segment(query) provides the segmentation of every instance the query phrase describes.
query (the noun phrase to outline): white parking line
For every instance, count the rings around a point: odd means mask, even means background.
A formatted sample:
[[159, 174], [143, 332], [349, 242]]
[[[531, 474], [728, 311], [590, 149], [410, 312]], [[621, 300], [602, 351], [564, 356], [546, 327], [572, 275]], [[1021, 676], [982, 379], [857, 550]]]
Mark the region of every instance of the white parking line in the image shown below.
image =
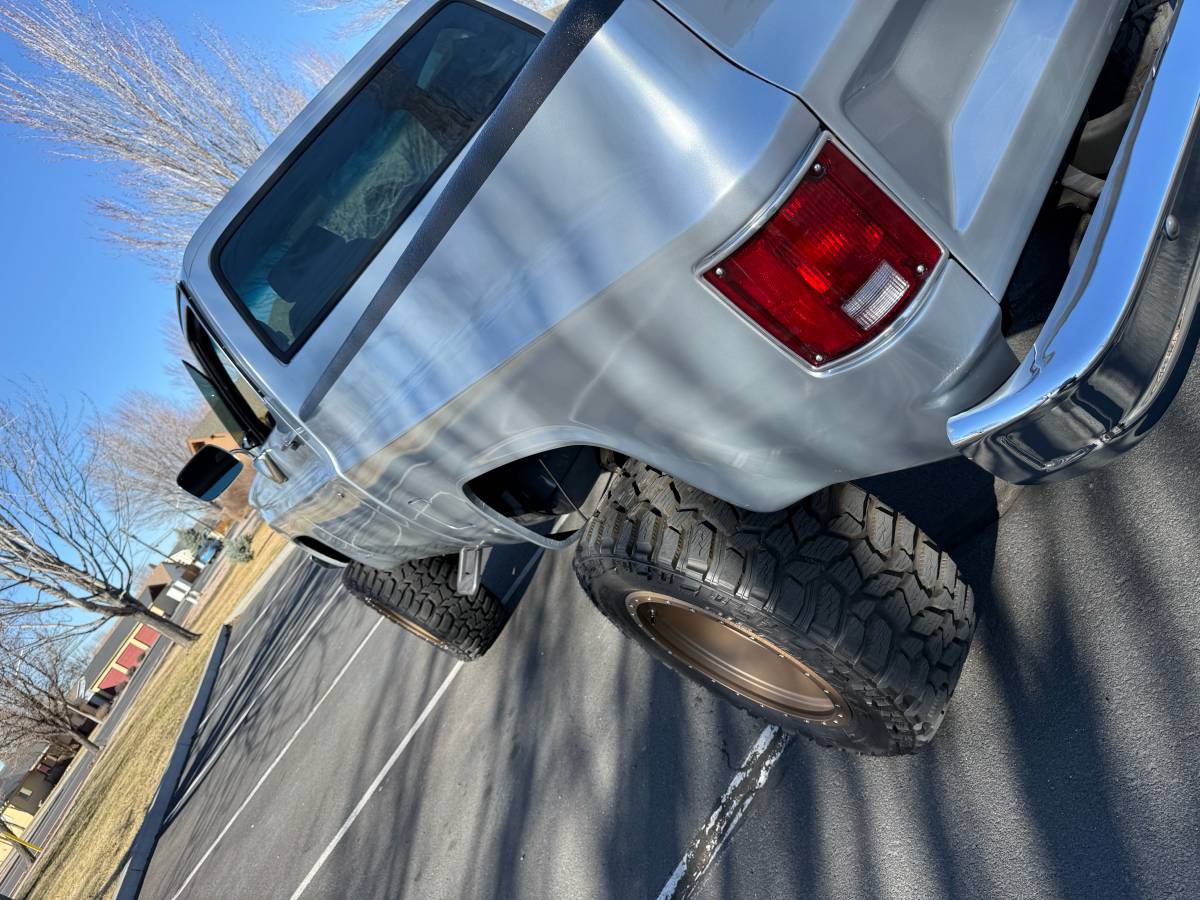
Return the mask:
[[767, 783], [772, 769], [781, 756], [790, 738], [776, 726], [770, 724], [761, 733], [707, 821], [699, 830], [668, 881], [658, 896], [658, 900], [683, 900], [693, 895], [699, 887], [708, 871], [742, 820], [757, 793]]
[[[448, 689], [464, 665], [461, 661], [455, 665], [364, 793], [341, 826], [291, 896], [290, 900], [297, 900], [304, 892], [349, 830], [414, 737]], [[502, 599], [506, 604], [545, 552], [539, 548], [514, 581]]]
[[177, 812], [202, 782], [204, 777], [218, 759], [222, 750], [234, 736], [241, 725], [255, 706], [255, 702], [265, 694], [266, 690], [300, 648], [311, 632], [332, 606], [338, 594], [334, 594], [297, 639], [289, 651], [264, 684], [257, 688], [255, 696], [224, 735], [198, 774], [190, 780], [190, 786], [174, 804], [165, 821], [164, 828], [170, 825]]
[[172, 895], [171, 900], [177, 900], [226, 834], [238, 819], [278, 764], [289, 750], [307, 725], [315, 716], [325, 701], [331, 694], [356, 658], [381, 625], [388, 621], [380, 617], [347, 660], [332, 682], [259, 778], [256, 783], [187, 876], [176, 892]]
[[443, 696], [465, 664], [459, 660], [455, 665], [406, 734], [330, 842], [323, 851], [298, 887], [291, 896], [291, 900], [299, 897], [307, 888], [315, 876], [366, 806], [380, 785]]

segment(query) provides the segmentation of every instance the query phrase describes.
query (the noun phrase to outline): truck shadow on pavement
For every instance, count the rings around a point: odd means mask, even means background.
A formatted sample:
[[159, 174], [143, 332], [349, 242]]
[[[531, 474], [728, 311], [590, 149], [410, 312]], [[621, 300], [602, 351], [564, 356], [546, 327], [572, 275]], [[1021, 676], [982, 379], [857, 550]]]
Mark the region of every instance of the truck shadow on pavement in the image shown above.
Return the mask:
[[[1194, 509], [1200, 508], [1189, 408], [1172, 410], [1142, 451], [1095, 476], [1051, 487], [1002, 490], [969, 463], [954, 461], [865, 483], [950, 550], [975, 589], [980, 628], [947, 720], [934, 744], [913, 758], [869, 759], [831, 752], [795, 739], [700, 892], [711, 897], [1188, 896], [1199, 882], [1200, 779], [1193, 755], [1200, 709], [1194, 660], [1200, 637], [1194, 621], [1195, 557]], [[487, 657], [465, 667], [326, 868], [343, 897], [656, 896], [763, 726], [655, 663], [600, 617], [576, 585], [569, 551], [546, 554], [510, 597], [514, 618]], [[307, 673], [341, 659], [323, 646], [334, 627], [368, 630], [370, 613], [339, 599], [310, 637], [304, 667], [286, 666], [264, 694], [260, 689], [337, 586], [327, 573], [297, 568], [216, 689], [229, 692], [202, 733], [181, 790], [212, 760], [202, 808], [188, 811], [188, 833], [213, 835], [280, 744], [279, 723], [323, 689]], [[454, 663], [410, 637], [390, 631], [369, 657], [369, 693], [349, 701], [362, 706], [363, 733], [344, 736], [348, 763], [336, 773], [284, 772], [278, 791], [303, 792], [311, 809], [334, 812], [265, 827], [286, 827], [299, 854], [324, 846], [350, 798], [359, 797]], [[492, 552], [484, 582], [503, 595], [540, 551], [514, 546]], [[256, 697], [237, 743], [253, 748], [232, 768], [222, 758], [222, 737]], [[1147, 508], [1164, 522], [1148, 529]]]
[[[500, 897], [657, 895], [702, 818], [727, 785], [736, 761], [763, 726], [693, 687], [624, 641], [592, 608], [576, 584], [568, 552], [544, 555], [501, 639], [484, 659], [468, 666], [378, 797], [387, 833], [355, 844], [353, 865], [337, 868], [339, 890], [352, 897], [431, 896]], [[502, 561], [506, 575], [521, 571], [533, 550], [506, 548], [493, 553], [489, 565]], [[429, 666], [398, 665], [409, 684], [436, 684], [442, 669], [434, 660]]]
[[[1200, 710], [1195, 662], [1200, 641], [1190, 610], [1194, 609], [1196, 531], [1193, 427], [1190, 402], [1172, 410], [1141, 451], [1086, 479], [1030, 489], [999, 485], [964, 461], [953, 461], [864, 484], [907, 513], [954, 557], [975, 590], [980, 627], [946, 722], [934, 743], [916, 757], [882, 760], [833, 755], [796, 741], [783, 759], [778, 784], [755, 815], [776, 851], [790, 853], [782, 872], [808, 896], [1050, 896], [1063, 897], [1194, 896], [1200, 875], [1195, 856], [1200, 785], [1193, 740]], [[769, 854], [752, 852], [743, 866], [732, 849], [713, 877], [711, 896], [734, 896]], [[1156, 533], [1146, 525], [1150, 514], [1169, 519]], [[997, 493], [1006, 514], [997, 521]]]
[[[277, 595], [263, 612], [262, 619], [255, 621], [252, 615], [243, 617], [241, 631], [235, 628], [210, 702], [176, 792], [176, 800], [166, 819], [166, 828], [185, 809], [191, 797], [230, 746], [232, 733], [236, 730], [240, 740], [252, 743], [277, 702], [272, 697], [283, 697], [305, 683], [301, 673], [283, 663], [330, 598], [331, 573], [300, 561], [289, 566], [276, 589]], [[320, 645], [319, 627], [314, 629], [306, 646]]]
[[[271, 603], [255, 626], [252, 640], [248, 640], [242, 655], [232, 654], [228, 648], [209, 705], [209, 717], [203, 720], [175, 793], [175, 800], [162, 827], [165, 832], [190, 803], [190, 794], [207, 775], [207, 766], [214, 765], [213, 776], [218, 782], [224, 780], [224, 773], [219, 772], [215, 765], [224, 749], [223, 740], [241, 715], [247, 713], [260, 685], [285, 655], [311, 616], [313, 609], [328, 593], [312, 589], [312, 582], [322, 574], [310, 566], [292, 567], [282, 581], [280, 591], [290, 602]], [[101, 891], [102, 896], [118, 884], [130, 859], [132, 848], [126, 848]], [[215, 804], [206, 810], [210, 822], [218, 822], [228, 806]], [[229, 647], [246, 634], [235, 629]], [[162, 862], [156, 853], [154, 864]], [[236, 797], [229, 796], [229, 801], [236, 803]]]

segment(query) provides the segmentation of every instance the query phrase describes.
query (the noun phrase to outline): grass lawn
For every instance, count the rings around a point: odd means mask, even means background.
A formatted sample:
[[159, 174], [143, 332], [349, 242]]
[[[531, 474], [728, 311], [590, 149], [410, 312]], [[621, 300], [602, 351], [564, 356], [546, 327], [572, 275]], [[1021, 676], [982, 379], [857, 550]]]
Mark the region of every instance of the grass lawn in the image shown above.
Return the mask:
[[121, 727], [112, 737], [57, 834], [24, 882], [21, 897], [31, 900], [97, 900], [115, 895], [121, 867], [160, 781], [197, 688], [220, 627], [259, 576], [288, 543], [264, 525], [253, 535], [253, 561], [232, 568], [213, 589], [189, 626], [203, 636], [185, 651], [173, 647], [143, 688]]

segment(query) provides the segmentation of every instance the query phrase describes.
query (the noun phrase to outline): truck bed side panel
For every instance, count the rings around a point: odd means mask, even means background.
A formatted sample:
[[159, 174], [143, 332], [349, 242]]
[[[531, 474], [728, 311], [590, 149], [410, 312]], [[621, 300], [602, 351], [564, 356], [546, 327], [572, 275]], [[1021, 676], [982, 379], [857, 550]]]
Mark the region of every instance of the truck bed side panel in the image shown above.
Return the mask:
[[1128, 0], [807, 0], [738, 0], [660, 0], [729, 59], [795, 94], [925, 221], [959, 261], [995, 296], [1002, 294], [1046, 192], [1075, 129]]

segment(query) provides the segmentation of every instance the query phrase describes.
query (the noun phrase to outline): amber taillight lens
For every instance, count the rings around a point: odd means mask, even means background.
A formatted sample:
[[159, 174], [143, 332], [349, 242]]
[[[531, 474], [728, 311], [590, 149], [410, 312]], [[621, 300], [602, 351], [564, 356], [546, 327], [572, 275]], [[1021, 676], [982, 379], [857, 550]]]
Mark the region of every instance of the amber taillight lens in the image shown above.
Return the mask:
[[816, 367], [827, 364], [862, 346], [886, 328], [908, 305], [942, 257], [941, 248], [841, 150], [828, 142], [788, 200], [752, 238], [704, 274], [705, 279], [775, 338]]

